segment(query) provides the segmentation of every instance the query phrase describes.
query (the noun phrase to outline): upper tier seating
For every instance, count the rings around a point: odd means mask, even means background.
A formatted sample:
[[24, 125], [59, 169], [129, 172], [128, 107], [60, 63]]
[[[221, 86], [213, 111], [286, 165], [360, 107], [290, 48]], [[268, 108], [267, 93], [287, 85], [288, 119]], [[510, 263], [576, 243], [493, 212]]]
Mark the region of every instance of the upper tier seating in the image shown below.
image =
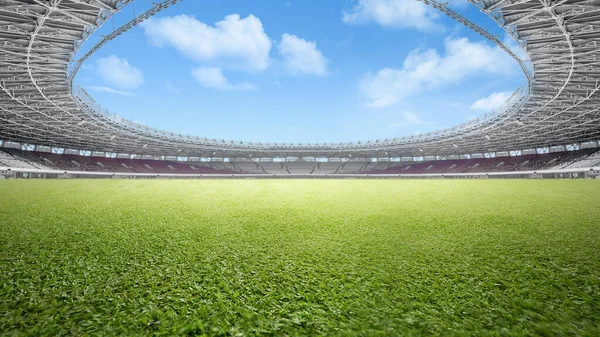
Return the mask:
[[505, 157], [462, 159], [431, 161], [401, 162], [367, 162], [363, 161], [329, 162], [256, 162], [252, 161], [238, 162], [202, 162], [117, 158], [49, 153], [3, 148], [0, 152], [0, 166], [29, 169], [46, 169], [71, 171], [127, 173], [158, 174], [237, 174], [241, 173], [285, 175], [296, 174], [308, 175], [337, 174], [433, 174], [531, 171], [555, 168], [584, 168], [600, 166], [600, 150], [596, 149]]
[[[7, 149], [0, 150], [0, 166], [4, 166], [17, 168], [36, 169], [53, 169], [40, 158], [36, 156], [31, 152], [23, 151], [15, 149]], [[16, 156], [12, 153], [24, 153], [24, 156]]]
[[590, 155], [587, 156], [582, 158], [581, 160], [568, 163], [568, 165], [564, 165], [563, 168], [568, 169], [582, 168], [595, 167], [600, 167], [600, 150], [588, 154]]
[[374, 174], [419, 174], [468, 173], [502, 172], [519, 171], [531, 171], [548, 169], [553, 168], [578, 168], [596, 166], [600, 165], [600, 150], [594, 149], [580, 150], [574, 151], [504, 157], [451, 160], [430, 161], [418, 162], [406, 162], [394, 163], [384, 169], [379, 169], [369, 170], [361, 173]]
[[[26, 151], [10, 149], [11, 154], [0, 151], [0, 161], [4, 166], [19, 168], [34, 168], [73, 171], [103, 172], [126, 173], [140, 173], [187, 174], [226, 174], [239, 173], [235, 170], [219, 169], [212, 167], [209, 163], [191, 162], [180, 162], [157, 160], [150, 160], [100, 157], [94, 156], [84, 156]], [[10, 165], [4, 162], [10, 162]]]
[[336, 171], [342, 164], [341, 162], [321, 162], [316, 164], [314, 171], [310, 174], [318, 174], [322, 175], [327, 174], [334, 174]]

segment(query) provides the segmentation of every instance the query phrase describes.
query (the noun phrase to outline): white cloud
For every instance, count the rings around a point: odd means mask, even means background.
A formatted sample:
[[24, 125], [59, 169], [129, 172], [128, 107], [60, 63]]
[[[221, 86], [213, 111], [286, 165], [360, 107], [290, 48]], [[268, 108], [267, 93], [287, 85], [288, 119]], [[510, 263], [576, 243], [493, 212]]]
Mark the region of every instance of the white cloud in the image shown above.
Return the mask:
[[271, 40], [265, 33], [260, 19], [252, 15], [242, 19], [238, 14], [227, 15], [223, 21], [216, 22], [214, 28], [188, 15], [149, 19], [143, 25], [145, 32], [152, 44], [160, 47], [171, 46], [184, 55], [197, 61], [208, 62], [215, 66], [248, 71], [261, 71], [266, 69], [270, 62], [269, 55], [271, 47]]
[[285, 65], [288, 71], [293, 74], [308, 74], [320, 76], [323, 76], [327, 74], [327, 60], [323, 55], [321, 51], [317, 49], [316, 41], [307, 41], [294, 35], [285, 33], [282, 37], [281, 43], [279, 45], [279, 51], [283, 59]]
[[144, 83], [144, 79], [143, 72], [139, 69], [129, 64], [129, 63], [126, 59], [122, 59], [114, 55], [111, 55], [107, 57], [98, 59], [96, 62], [96, 69], [97, 75], [110, 85], [123, 89], [135, 89]]
[[229, 83], [227, 79], [223, 74], [222, 70], [218, 68], [201, 67], [193, 70], [192, 73], [195, 79], [201, 84], [206, 87], [215, 89], [224, 90], [252, 90], [256, 89], [256, 86], [247, 82], [235, 84]]
[[484, 43], [471, 42], [466, 38], [453, 39], [448, 37], [444, 42], [445, 50], [445, 55], [441, 57], [435, 49], [424, 50], [414, 50], [405, 58], [402, 69], [385, 68], [374, 74], [368, 73], [360, 80], [360, 90], [365, 100], [366, 106], [374, 108], [380, 108], [394, 105], [407, 97], [415, 95], [422, 91], [460, 82], [469, 76], [478, 76], [488, 74], [502, 74], [509, 73], [515, 69], [515, 63], [504, 51], [497, 47], [491, 47]]
[[109, 87], [101, 86], [91, 86], [90, 89], [91, 89], [98, 92], [104, 92], [114, 94], [131, 97], [137, 97], [136, 93], [132, 93], [127, 91], [117, 90]]
[[181, 88], [177, 87], [170, 81], [166, 81], [164, 87], [166, 91], [172, 94], [176, 95], [180, 95], [184, 92], [183, 91]]
[[374, 22], [382, 26], [394, 28], [412, 28], [420, 30], [433, 30], [439, 28], [437, 21], [439, 14], [433, 9], [419, 1], [413, 0], [356, 0], [351, 10], [344, 10], [342, 18], [343, 22], [349, 24], [362, 24]]
[[502, 105], [512, 94], [512, 92], [495, 92], [491, 94], [487, 97], [479, 99], [471, 105], [470, 109], [474, 110], [491, 111], [496, 109]]
[[404, 111], [400, 113], [401, 121], [393, 123], [388, 124], [387, 127], [389, 129], [406, 126], [413, 125], [430, 125], [436, 123], [431, 122], [427, 122], [422, 119], [420, 115], [414, 112], [408, 111]]

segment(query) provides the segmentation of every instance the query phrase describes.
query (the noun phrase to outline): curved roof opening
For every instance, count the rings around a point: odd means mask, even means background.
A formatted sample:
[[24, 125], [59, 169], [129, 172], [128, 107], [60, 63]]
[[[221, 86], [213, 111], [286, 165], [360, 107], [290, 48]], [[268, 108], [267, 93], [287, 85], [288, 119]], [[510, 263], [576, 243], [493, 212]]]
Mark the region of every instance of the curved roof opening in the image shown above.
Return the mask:
[[[511, 47], [520, 58], [528, 58], [506, 32], [474, 6], [463, 2], [451, 2], [445, 10], [470, 20], [471, 29], [437, 8], [415, 1], [359, 1], [318, 6], [305, 2], [263, 3], [259, 1], [225, 1], [216, 6], [207, 2], [185, 1], [166, 9], [104, 44], [86, 59], [78, 73], [77, 81], [104, 109], [135, 122], [173, 132], [220, 139], [278, 143], [331, 143], [381, 140], [430, 132], [469, 122], [500, 111], [507, 100], [522, 95], [527, 81], [518, 64], [498, 43]], [[93, 34], [77, 55], [85, 55], [91, 48], [147, 9], [133, 3], [107, 22]], [[477, 27], [497, 40], [492, 40], [472, 28]]]

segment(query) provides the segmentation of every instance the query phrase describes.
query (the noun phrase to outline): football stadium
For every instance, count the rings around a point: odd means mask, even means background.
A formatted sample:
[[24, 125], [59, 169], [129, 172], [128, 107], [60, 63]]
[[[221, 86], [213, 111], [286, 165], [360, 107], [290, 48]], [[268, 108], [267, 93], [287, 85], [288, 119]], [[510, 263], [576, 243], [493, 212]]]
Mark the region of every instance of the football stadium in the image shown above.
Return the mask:
[[[154, 335], [227, 336], [600, 336], [600, 0], [407, 0], [297, 1], [91, 0], [0, 0], [0, 336], [143, 336]], [[343, 125], [325, 112], [333, 106], [318, 95], [337, 91], [340, 114], [350, 115], [354, 106], [377, 112]], [[296, 26], [310, 41], [282, 30], [281, 42], [268, 36], [285, 24]], [[289, 117], [257, 113], [257, 100], [288, 112]], [[425, 116], [410, 112], [425, 107], [437, 113]], [[191, 79], [199, 89], [183, 83], [193, 64]], [[353, 49], [357, 40], [369, 47], [367, 52]], [[282, 100], [262, 97], [265, 87]], [[510, 89], [465, 105], [486, 93]], [[386, 127], [373, 126], [374, 120], [387, 118]], [[189, 117], [186, 108], [204, 112]], [[242, 111], [230, 116], [225, 107]]]

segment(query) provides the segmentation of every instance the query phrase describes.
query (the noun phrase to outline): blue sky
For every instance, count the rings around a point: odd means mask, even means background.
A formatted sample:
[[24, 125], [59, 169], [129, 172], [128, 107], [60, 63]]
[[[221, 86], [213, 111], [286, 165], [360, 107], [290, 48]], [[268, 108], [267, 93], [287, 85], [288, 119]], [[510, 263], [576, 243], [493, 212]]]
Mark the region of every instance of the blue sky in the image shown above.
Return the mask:
[[[526, 80], [515, 61], [483, 38], [440, 13], [415, 0], [268, 0], [186, 0], [166, 10], [107, 44], [85, 63], [76, 79], [102, 106], [119, 115], [153, 127], [185, 134], [237, 140], [305, 143], [380, 139], [429, 131], [462, 123], [495, 108]], [[134, 7], [127, 8], [99, 29], [83, 48], [83, 52], [109, 32], [149, 7], [148, 3], [136, 1]], [[456, 10], [505, 40], [504, 32], [474, 7], [462, 1], [449, 3]]]

